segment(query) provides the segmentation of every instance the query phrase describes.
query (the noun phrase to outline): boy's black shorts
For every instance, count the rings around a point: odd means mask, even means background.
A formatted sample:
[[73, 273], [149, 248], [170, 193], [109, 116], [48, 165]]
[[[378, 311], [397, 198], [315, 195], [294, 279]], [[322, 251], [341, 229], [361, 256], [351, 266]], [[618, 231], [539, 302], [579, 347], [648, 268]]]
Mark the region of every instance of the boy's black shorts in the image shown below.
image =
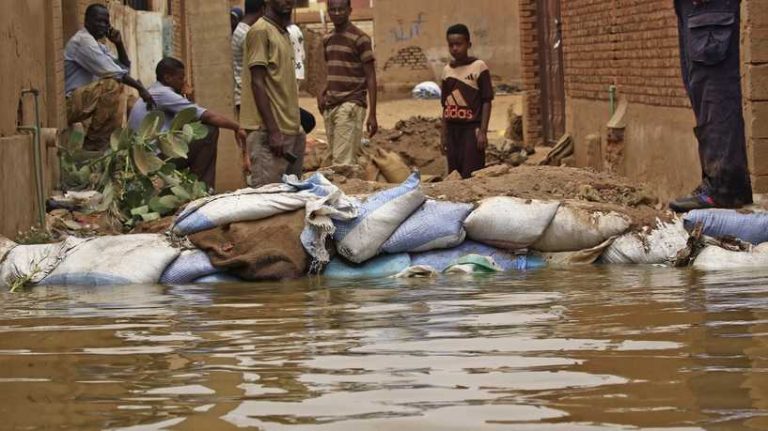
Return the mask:
[[480, 128], [480, 124], [464, 124], [446, 123], [446, 153], [448, 165], [448, 174], [455, 170], [459, 172], [463, 178], [470, 178], [472, 173], [485, 167], [485, 151], [479, 151], [477, 147], [477, 137], [476, 132]]

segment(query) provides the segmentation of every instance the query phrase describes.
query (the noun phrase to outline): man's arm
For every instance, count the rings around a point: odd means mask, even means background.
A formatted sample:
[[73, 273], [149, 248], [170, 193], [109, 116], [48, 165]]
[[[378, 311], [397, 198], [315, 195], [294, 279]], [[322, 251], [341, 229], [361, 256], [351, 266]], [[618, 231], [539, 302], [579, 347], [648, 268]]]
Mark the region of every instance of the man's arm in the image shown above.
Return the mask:
[[482, 106], [481, 122], [481, 126], [477, 133], [477, 141], [478, 149], [482, 151], [487, 147], [488, 141], [488, 131], [491, 114], [492, 106], [492, 101], [485, 101]]
[[369, 137], [375, 136], [378, 130], [377, 113], [377, 79], [374, 60], [364, 63], [364, 72], [365, 72], [367, 88], [369, 100], [369, 111], [366, 125]]
[[283, 137], [271, 107], [271, 103], [266, 90], [266, 80], [267, 70], [265, 66], [256, 65], [250, 68], [252, 85], [251, 88], [258, 110], [266, 126], [269, 137], [269, 146], [273, 153], [278, 157], [282, 157], [284, 153], [283, 144]]
[[119, 62], [129, 70], [131, 66], [131, 62], [127, 53], [120, 31], [113, 28], [111, 28], [108, 34], [108, 38], [115, 46], [117, 50]]
[[142, 84], [138, 81], [134, 79], [129, 75], [125, 74], [122, 78], [121, 82], [137, 90], [140, 96], [144, 101], [147, 105], [147, 109], [150, 110], [154, 109], [156, 105], [154, 100], [150, 94]]

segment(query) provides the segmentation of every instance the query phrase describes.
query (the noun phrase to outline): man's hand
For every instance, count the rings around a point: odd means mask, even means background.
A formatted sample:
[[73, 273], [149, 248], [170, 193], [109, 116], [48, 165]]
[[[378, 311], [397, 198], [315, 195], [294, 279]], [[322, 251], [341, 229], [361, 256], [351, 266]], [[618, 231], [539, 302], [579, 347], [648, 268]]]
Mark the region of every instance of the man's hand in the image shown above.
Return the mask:
[[235, 136], [236, 142], [241, 152], [242, 158], [242, 167], [243, 171], [246, 175], [250, 173], [251, 169], [251, 162], [250, 157], [248, 153], [247, 146], [247, 132], [241, 128], [235, 132]]
[[367, 133], [368, 131], [369, 138], [373, 138], [376, 134], [378, 131], [379, 126], [378, 125], [377, 119], [375, 113], [374, 114], [370, 114], [366, 123]]
[[139, 95], [144, 102], [145, 102], [147, 106], [147, 110], [150, 111], [154, 109], [156, 105], [154, 100], [150, 94], [146, 89], [143, 89], [139, 91]]
[[445, 126], [441, 132], [441, 136], [440, 151], [442, 155], [446, 155], [447, 153], [447, 138], [445, 130]]
[[270, 131], [268, 141], [269, 147], [273, 154], [278, 158], [282, 158], [284, 154], [284, 137], [282, 133], [278, 130], [274, 131]]
[[487, 132], [482, 130], [478, 128], [476, 131], [477, 144], [477, 148], [479, 151], [483, 151], [486, 149], [488, 142]]
[[192, 102], [194, 102], [194, 88], [187, 82], [185, 82], [183, 87], [182, 90], [182, 95]]
[[317, 102], [319, 111], [321, 115], [324, 113], [327, 101], [326, 102], [326, 97], [324, 92], [317, 97]]
[[122, 45], [123, 43], [122, 36], [120, 31], [114, 28], [110, 28], [110, 29], [107, 34], [107, 37], [109, 41], [116, 45]]

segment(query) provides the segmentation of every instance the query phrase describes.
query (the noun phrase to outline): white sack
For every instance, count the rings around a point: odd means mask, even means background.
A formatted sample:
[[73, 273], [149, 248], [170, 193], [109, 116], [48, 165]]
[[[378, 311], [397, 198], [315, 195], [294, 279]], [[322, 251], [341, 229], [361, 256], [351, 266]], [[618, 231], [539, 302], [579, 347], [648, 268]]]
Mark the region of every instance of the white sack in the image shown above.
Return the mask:
[[180, 251], [172, 246], [163, 235], [153, 234], [143, 234], [139, 235], [126, 235], [99, 237], [85, 241], [68, 251], [60, 264], [46, 277], [39, 283], [43, 285], [86, 285], [90, 286], [101, 285], [150, 284], [158, 283], [164, 271], [179, 255]]
[[630, 227], [630, 221], [623, 215], [613, 212], [608, 213], [591, 211], [586, 209], [563, 205], [558, 210], [552, 222], [541, 237], [531, 247], [536, 250], [543, 252], [555, 252], [576, 251], [593, 248], [614, 236], [622, 235]]
[[689, 234], [684, 227], [682, 220], [678, 220], [673, 223], [664, 223], [658, 221], [656, 228], [648, 232], [636, 232], [628, 233], [616, 239], [601, 257], [601, 262], [608, 264], [653, 264], [674, 265], [676, 261], [682, 257], [687, 257]]
[[509, 197], [496, 197], [483, 200], [478, 208], [469, 215], [464, 224], [469, 238], [475, 241], [501, 248], [514, 250], [528, 247], [540, 238], [552, 221], [558, 210], [560, 203], [556, 202], [533, 200], [527, 200]]
[[749, 251], [730, 251], [717, 246], [708, 246], [700, 253], [694, 262], [693, 267], [702, 270], [721, 270], [743, 268], [768, 268], [768, 243], [764, 243]]

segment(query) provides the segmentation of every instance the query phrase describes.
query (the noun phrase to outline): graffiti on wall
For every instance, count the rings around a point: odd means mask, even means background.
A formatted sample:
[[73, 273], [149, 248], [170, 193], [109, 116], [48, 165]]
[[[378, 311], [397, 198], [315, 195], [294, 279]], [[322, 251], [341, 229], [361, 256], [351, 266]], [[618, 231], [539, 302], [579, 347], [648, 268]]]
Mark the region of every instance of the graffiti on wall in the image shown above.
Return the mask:
[[397, 54], [388, 59], [384, 66], [385, 71], [391, 69], [389, 68], [398, 67], [405, 68], [411, 70], [428, 70], [428, 59], [423, 50], [417, 46], [409, 46], [398, 51]]
[[419, 37], [422, 33], [423, 26], [426, 22], [425, 18], [426, 14], [422, 12], [419, 12], [414, 20], [410, 21], [410, 23], [405, 23], [404, 20], [398, 20], [398, 25], [390, 30], [390, 32], [396, 42], [410, 41]]

